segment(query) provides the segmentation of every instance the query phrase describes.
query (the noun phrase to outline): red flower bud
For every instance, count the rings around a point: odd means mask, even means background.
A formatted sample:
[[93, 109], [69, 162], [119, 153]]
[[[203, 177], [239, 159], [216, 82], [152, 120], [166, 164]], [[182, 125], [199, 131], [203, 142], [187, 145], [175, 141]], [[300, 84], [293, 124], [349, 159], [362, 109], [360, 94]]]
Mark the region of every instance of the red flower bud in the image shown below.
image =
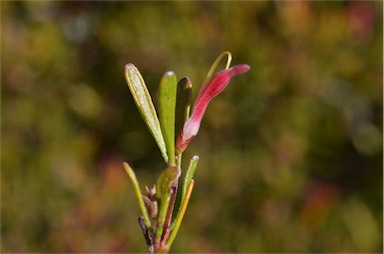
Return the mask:
[[191, 116], [187, 120], [184, 124], [183, 128], [181, 132], [178, 137], [176, 145], [176, 153], [179, 154], [183, 152], [188, 145], [191, 140], [197, 135], [200, 125], [202, 118], [209, 103], [213, 98], [226, 88], [230, 81], [232, 77], [242, 74], [246, 72], [250, 69], [250, 65], [242, 64], [241, 65], [237, 65], [229, 69], [220, 71], [212, 78], [210, 82], [201, 89], [197, 98], [195, 102]]

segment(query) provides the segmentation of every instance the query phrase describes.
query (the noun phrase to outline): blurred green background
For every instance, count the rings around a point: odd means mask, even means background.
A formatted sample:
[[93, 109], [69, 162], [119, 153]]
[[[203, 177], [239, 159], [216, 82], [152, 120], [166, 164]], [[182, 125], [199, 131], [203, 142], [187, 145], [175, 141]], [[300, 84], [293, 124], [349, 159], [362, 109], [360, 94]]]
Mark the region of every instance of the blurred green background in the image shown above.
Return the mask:
[[212, 62], [224, 50], [230, 50], [234, 57], [233, 64], [248, 63], [252, 71], [233, 79], [229, 87], [210, 104], [198, 135], [184, 155], [185, 165], [194, 154], [200, 155], [200, 162], [195, 177], [195, 190], [172, 252], [383, 252], [383, 146], [382, 140], [383, 106], [382, 101], [383, 83], [383, 3], [379, 1], [344, 1], [166, 2], [83, 2], [61, 1], [9, 1], [1, 4], [1, 252], [79, 252], [83, 253], [146, 252], [146, 246], [137, 222], [139, 211], [131, 184], [120, 165], [127, 160], [135, 170], [142, 187], [152, 185], [164, 166], [160, 153], [138, 112], [125, 82], [123, 72], [125, 63], [134, 63], [140, 70], [152, 95], [156, 99], [158, 82], [165, 71], [172, 70], [180, 77], [188, 76], [193, 80], [195, 97]]

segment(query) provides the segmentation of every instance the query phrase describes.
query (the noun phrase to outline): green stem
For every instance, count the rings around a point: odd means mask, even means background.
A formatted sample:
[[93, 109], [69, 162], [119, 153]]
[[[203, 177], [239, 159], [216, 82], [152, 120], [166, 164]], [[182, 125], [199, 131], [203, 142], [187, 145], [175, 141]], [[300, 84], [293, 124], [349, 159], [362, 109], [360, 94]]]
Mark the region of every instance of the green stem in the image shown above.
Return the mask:
[[194, 184], [194, 180], [192, 179], [189, 184], [187, 190], [185, 198], [182, 204], [181, 205], [179, 213], [176, 218], [175, 221], [175, 226], [171, 233], [167, 243], [168, 248], [169, 246], [170, 248], [177, 234], [184, 216], [190, 199]]
[[145, 224], [147, 227], [148, 228], [152, 227], [149, 219], [147, 210], [144, 203], [140, 189], [139, 184], [137, 180], [136, 176], [133, 170], [129, 165], [129, 164], [125, 162], [124, 161], [123, 166], [131, 181], [133, 185], [136, 195], [139, 205]]
[[176, 161], [176, 165], [181, 168], [182, 157], [182, 153], [181, 152], [178, 156], [177, 154]]

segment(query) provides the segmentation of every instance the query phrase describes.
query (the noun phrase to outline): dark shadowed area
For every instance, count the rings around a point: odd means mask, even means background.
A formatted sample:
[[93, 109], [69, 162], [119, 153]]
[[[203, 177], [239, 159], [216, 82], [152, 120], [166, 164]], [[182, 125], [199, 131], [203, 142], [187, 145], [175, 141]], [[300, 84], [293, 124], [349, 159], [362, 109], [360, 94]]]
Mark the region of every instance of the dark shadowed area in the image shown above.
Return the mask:
[[195, 176], [195, 188], [182, 225], [173, 247], [173, 252], [205, 253], [246, 253], [383, 252], [383, 3], [379, 1], [348, 1], [140, 2], [1, 1], [1, 253], [91, 253], [146, 252], [146, 245], [137, 222], [139, 211], [132, 186], [122, 167], [122, 162], [127, 160], [134, 169], [143, 189], [145, 185], [151, 186], [165, 166], [156, 144], [137, 110], [124, 78], [124, 64], [133, 63], [140, 70], [156, 103], [158, 84], [163, 73], [172, 69], [179, 79], [186, 75], [192, 80], [195, 97], [212, 62], [224, 50], [232, 51], [234, 64], [245, 63], [251, 66], [250, 71], [233, 79], [225, 91], [212, 101], [203, 120], [199, 134], [183, 156], [185, 165], [195, 153], [201, 157]]

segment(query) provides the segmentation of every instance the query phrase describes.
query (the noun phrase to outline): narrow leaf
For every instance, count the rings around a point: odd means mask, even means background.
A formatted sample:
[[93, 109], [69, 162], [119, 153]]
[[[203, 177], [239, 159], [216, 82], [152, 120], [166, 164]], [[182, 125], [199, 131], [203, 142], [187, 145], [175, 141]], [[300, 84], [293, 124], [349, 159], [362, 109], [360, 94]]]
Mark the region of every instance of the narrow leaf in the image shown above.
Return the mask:
[[165, 145], [164, 138], [162, 134], [159, 121], [151, 97], [143, 79], [140, 73], [136, 67], [132, 64], [127, 64], [125, 67], [125, 77], [129, 88], [136, 104], [143, 118], [155, 140], [161, 152], [165, 162], [168, 162], [167, 150]]
[[184, 77], [178, 82], [177, 89], [176, 109], [175, 118], [175, 131], [176, 135], [175, 140], [180, 133], [185, 121], [189, 118], [189, 115], [191, 103], [192, 89], [192, 85], [191, 81], [188, 77]]
[[161, 128], [164, 137], [165, 143], [167, 149], [167, 153], [169, 160], [169, 165], [175, 165], [175, 116], [176, 96], [177, 84], [176, 75], [171, 71], [165, 73], [161, 80], [159, 90], [159, 116]]
[[182, 201], [181, 201], [182, 203], [184, 199], [186, 194], [187, 189], [193, 177], [195, 170], [196, 170], [199, 159], [199, 156], [196, 155], [191, 158], [190, 163], [185, 175], [182, 190]]
[[139, 184], [137, 180], [136, 176], [133, 170], [129, 165], [129, 164], [125, 162], [124, 161], [123, 166], [133, 185], [136, 195], [139, 205], [146, 227], [149, 228], [151, 227], [151, 224], [149, 219], [147, 210], [144, 203], [140, 189]]
[[180, 227], [187, 208], [192, 192], [194, 185], [194, 181], [193, 179], [189, 182], [185, 197], [185, 199], [181, 202], [180, 209], [175, 219], [174, 226], [169, 238], [168, 239], [167, 246], [172, 246], [172, 244], [178, 232]]

